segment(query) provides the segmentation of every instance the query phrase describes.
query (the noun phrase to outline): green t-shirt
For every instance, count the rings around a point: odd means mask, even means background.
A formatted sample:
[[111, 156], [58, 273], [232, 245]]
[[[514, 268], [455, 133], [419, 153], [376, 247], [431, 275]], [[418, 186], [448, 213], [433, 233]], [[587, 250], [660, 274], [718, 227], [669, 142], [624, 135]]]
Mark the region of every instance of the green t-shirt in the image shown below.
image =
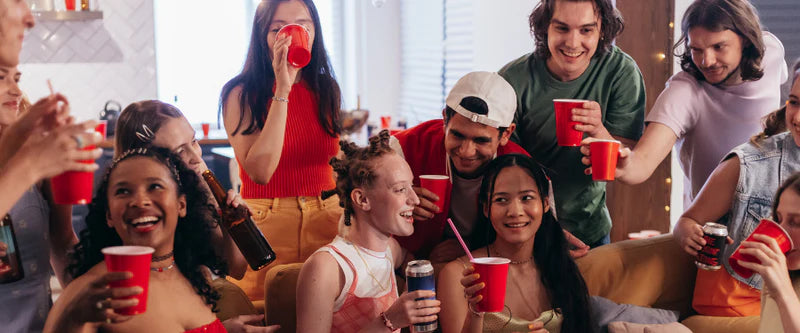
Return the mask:
[[584, 175], [579, 147], [562, 147], [557, 145], [553, 99], [581, 99], [597, 101], [601, 106], [604, 125], [612, 135], [637, 140], [643, 132], [645, 111], [645, 89], [642, 75], [633, 59], [616, 47], [603, 56], [595, 56], [586, 71], [577, 79], [567, 82], [558, 81], [546, 68], [546, 61], [528, 53], [504, 66], [499, 72], [514, 88], [519, 100], [515, 118], [517, 126], [512, 138], [541, 163], [551, 170], [549, 175], [553, 183], [558, 218], [564, 227], [587, 244], [595, 243], [610, 232], [611, 222], [605, 199], [606, 183], [592, 181], [591, 176]]

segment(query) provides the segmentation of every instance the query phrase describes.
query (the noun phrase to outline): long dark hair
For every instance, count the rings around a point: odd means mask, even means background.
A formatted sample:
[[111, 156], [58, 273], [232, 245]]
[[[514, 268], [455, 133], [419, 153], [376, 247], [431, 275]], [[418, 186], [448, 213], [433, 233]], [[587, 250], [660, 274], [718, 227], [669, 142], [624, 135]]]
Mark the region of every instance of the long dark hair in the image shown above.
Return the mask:
[[[577, 266], [569, 254], [567, 242], [562, 229], [549, 210], [542, 215], [542, 222], [534, 237], [533, 259], [540, 272], [541, 281], [548, 293], [552, 309], [559, 309], [564, 318], [561, 331], [566, 333], [579, 332], [591, 332], [588, 289]], [[494, 190], [497, 177], [502, 170], [514, 166], [523, 168], [534, 180], [544, 206], [546, 198], [550, 195], [547, 177], [541, 165], [529, 157], [519, 154], [508, 154], [498, 157], [489, 163], [480, 188], [479, 201], [480, 207], [488, 207], [490, 217], [491, 202], [490, 198]], [[488, 217], [484, 215], [475, 233], [484, 236], [482, 240], [476, 239], [476, 247], [486, 246], [494, 242], [497, 235]]]
[[117, 156], [122, 152], [135, 148], [142, 148], [150, 146], [155, 134], [167, 120], [175, 118], [184, 118], [184, 116], [178, 108], [170, 104], [157, 100], [145, 100], [132, 103], [123, 110], [118, 118], [115, 130], [115, 143], [114, 148], [115, 156]]
[[132, 157], [143, 157], [150, 158], [162, 164], [169, 170], [178, 188], [178, 193], [186, 196], [187, 212], [185, 217], [179, 218], [174, 238], [174, 258], [177, 268], [189, 281], [197, 293], [216, 312], [216, 303], [221, 295], [210, 286], [205, 275], [205, 267], [209, 268], [214, 274], [222, 276], [228, 274], [225, 262], [217, 256], [210, 242], [211, 227], [217, 223], [213, 211], [206, 203], [210, 201], [209, 194], [201, 188], [201, 179], [195, 172], [187, 167], [178, 156], [160, 148], [137, 148], [122, 153], [110, 166], [95, 196], [89, 206], [89, 212], [86, 218], [87, 228], [80, 233], [80, 241], [69, 254], [69, 264], [66, 272], [74, 278], [79, 277], [104, 260], [101, 249], [105, 247], [123, 245], [122, 240], [115, 230], [107, 225], [108, 199], [108, 189], [110, 176], [119, 164]]
[[[220, 96], [219, 115], [225, 112], [225, 103], [234, 88], [241, 86], [241, 93], [238, 99], [241, 112], [239, 121], [233, 133], [251, 134], [263, 128], [267, 114], [267, 105], [274, 94], [272, 90], [275, 80], [267, 39], [270, 25], [279, 4], [290, 0], [264, 0], [258, 6], [253, 23], [249, 48], [242, 72], [224, 85]], [[335, 138], [342, 131], [339, 122], [341, 103], [341, 93], [328, 58], [324, 45], [318, 12], [312, 0], [302, 0], [311, 16], [316, 34], [313, 42], [310, 63], [300, 71], [300, 75], [317, 99], [318, 105], [318, 119], [327, 133]], [[244, 123], [246, 112], [250, 112], [250, 123]]]
[[602, 55], [610, 51], [615, 38], [621, 34], [624, 29], [624, 21], [620, 13], [614, 6], [610, 0], [542, 0], [534, 9], [529, 16], [529, 23], [530, 31], [535, 40], [535, 47], [534, 54], [538, 57], [544, 59], [548, 59], [551, 55], [548, 45], [548, 31], [555, 8], [557, 1], [583, 2], [592, 2], [596, 13], [600, 19], [601, 23], [600, 39], [594, 56]]
[[[765, 50], [760, 22], [756, 9], [746, 0], [695, 0], [687, 9], [682, 19], [681, 26], [682, 34], [674, 46], [674, 54], [680, 59], [681, 69], [692, 75], [699, 81], [705, 80], [705, 78], [693, 61], [691, 55], [691, 50], [688, 46], [688, 34], [690, 29], [694, 27], [702, 27], [710, 31], [716, 32], [731, 30], [743, 39], [742, 59], [739, 65], [741, 72], [741, 78], [745, 81], [754, 81], [763, 77], [764, 73], [761, 63]], [[683, 52], [678, 51], [683, 46]]]

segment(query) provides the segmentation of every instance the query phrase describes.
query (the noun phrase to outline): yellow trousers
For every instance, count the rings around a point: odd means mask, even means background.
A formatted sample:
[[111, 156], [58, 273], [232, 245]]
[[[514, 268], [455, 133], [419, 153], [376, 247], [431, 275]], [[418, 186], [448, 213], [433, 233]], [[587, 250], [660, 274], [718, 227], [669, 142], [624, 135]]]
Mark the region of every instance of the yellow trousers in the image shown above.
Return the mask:
[[265, 298], [264, 281], [267, 271], [276, 265], [303, 262], [316, 250], [332, 241], [338, 232], [338, 222], [344, 210], [339, 205], [338, 196], [334, 195], [323, 201], [320, 197], [292, 197], [265, 199], [244, 199], [253, 213], [253, 219], [256, 225], [262, 232], [267, 239], [276, 254], [276, 260], [266, 267], [254, 272], [249, 266], [243, 279], [239, 281], [229, 279], [243, 290], [251, 301], [261, 301]]

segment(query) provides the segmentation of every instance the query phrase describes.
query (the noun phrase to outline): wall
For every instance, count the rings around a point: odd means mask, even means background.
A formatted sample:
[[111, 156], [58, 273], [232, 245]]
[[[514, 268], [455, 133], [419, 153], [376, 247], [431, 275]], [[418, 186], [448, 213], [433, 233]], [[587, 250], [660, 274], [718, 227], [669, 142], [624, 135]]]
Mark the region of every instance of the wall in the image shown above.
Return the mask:
[[103, 20], [85, 21], [36, 21], [36, 26], [27, 33], [23, 46], [20, 69], [23, 73], [20, 87], [34, 100], [49, 94], [46, 80], [50, 79], [55, 90], [64, 94], [69, 98], [73, 115], [80, 120], [96, 118], [107, 100], [117, 100], [124, 106], [132, 101], [157, 98], [153, 0], [105, 0], [99, 5], [104, 14]]
[[504, 0], [502, 6], [492, 1], [474, 1], [474, 65], [473, 70], [486, 71], [497, 71], [505, 64], [525, 54], [533, 51], [534, 43], [528, 23], [528, 16], [539, 1], [521, 0]]

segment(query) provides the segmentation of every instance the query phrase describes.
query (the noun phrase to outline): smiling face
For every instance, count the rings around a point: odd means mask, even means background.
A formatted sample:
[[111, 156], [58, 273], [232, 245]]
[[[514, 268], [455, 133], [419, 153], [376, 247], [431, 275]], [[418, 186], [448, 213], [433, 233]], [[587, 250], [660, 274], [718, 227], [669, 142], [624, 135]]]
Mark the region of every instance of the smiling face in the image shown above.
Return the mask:
[[0, 66], [0, 128], [4, 128], [12, 123], [16, 120], [19, 111], [19, 107], [22, 97], [22, 93], [18, 85], [21, 75], [21, 74], [16, 67], [6, 67]]
[[795, 245], [795, 249], [786, 254], [787, 265], [789, 270], [800, 270], [800, 245], [800, 195], [794, 189], [790, 187], [783, 192], [780, 197], [778, 206], [776, 210], [777, 219], [780, 224], [788, 233]]
[[388, 235], [408, 236], [414, 232], [412, 212], [415, 206], [419, 204], [419, 199], [412, 188], [413, 174], [410, 168], [403, 158], [396, 154], [391, 153], [382, 156], [376, 160], [374, 169], [376, 177], [371, 187], [363, 189], [368, 205], [366, 212], [370, 215], [376, 229]]
[[445, 149], [449, 156], [457, 173], [463, 177], [470, 178], [480, 175], [488, 164], [495, 156], [500, 145], [505, 145], [510, 137], [511, 131], [507, 131], [500, 137], [498, 129], [484, 124], [473, 122], [460, 114], [456, 113], [449, 119], [445, 127]]
[[547, 60], [547, 67], [553, 76], [562, 81], [571, 81], [577, 79], [588, 68], [591, 59], [597, 50], [601, 34], [601, 21], [592, 1], [556, 1], [553, 13], [547, 32], [547, 43], [551, 55]]
[[19, 62], [19, 56], [22, 46], [25, 30], [34, 26], [34, 19], [26, 1], [20, 0], [0, 0], [0, 65], [10, 67], [17, 66]]
[[707, 81], [712, 84], [734, 85], [742, 82], [741, 75], [739, 75], [739, 66], [742, 59], [743, 43], [743, 39], [733, 31], [729, 30], [714, 32], [700, 26], [689, 29], [687, 36], [687, 44], [691, 52], [692, 61], [697, 67]]
[[155, 147], [165, 148], [180, 156], [183, 161], [192, 169], [199, 174], [208, 169], [202, 158], [202, 150], [198, 142], [195, 138], [195, 131], [184, 117], [170, 118], [164, 122], [155, 134], [155, 138], [152, 143]]
[[277, 34], [280, 28], [288, 24], [298, 24], [303, 26], [309, 31], [309, 45], [313, 45], [315, 34], [315, 28], [312, 18], [308, 9], [302, 1], [298, 0], [292, 0], [290, 1], [280, 2], [277, 6], [275, 13], [270, 23], [267, 38], [270, 57], [274, 54], [273, 47], [277, 37]]
[[511, 166], [500, 171], [495, 180], [494, 188], [489, 201], [489, 206], [484, 208], [484, 213], [488, 215], [497, 234], [497, 238], [510, 243], [520, 243], [529, 241], [533, 239], [541, 224], [543, 214], [548, 211], [549, 207], [541, 196], [536, 183], [529, 173], [519, 166]]
[[120, 162], [110, 174], [108, 186], [108, 206], [107, 221], [110, 227], [114, 228], [122, 240], [124, 245], [137, 245], [154, 247], [156, 256], [172, 251], [178, 219], [186, 215], [186, 200], [184, 195], [179, 195], [176, 183], [170, 170], [160, 162], [150, 157], [138, 156], [126, 159]]
[[786, 128], [790, 131], [796, 145], [800, 148], [800, 75], [797, 75], [791, 89], [786, 105]]

